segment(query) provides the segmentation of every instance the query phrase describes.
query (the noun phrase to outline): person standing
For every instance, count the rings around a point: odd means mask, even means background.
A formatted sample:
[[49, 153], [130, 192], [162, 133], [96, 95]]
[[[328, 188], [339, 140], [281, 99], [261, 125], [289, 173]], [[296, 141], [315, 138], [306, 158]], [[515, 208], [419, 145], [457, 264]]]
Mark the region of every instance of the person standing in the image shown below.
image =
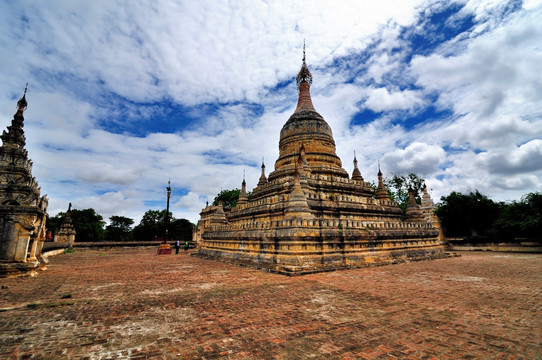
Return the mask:
[[189, 244], [187, 240], [185, 240], [184, 247], [185, 252], [188, 250], [189, 246]]
[[176, 255], [177, 254], [179, 253], [180, 246], [180, 242], [178, 239], [175, 244]]

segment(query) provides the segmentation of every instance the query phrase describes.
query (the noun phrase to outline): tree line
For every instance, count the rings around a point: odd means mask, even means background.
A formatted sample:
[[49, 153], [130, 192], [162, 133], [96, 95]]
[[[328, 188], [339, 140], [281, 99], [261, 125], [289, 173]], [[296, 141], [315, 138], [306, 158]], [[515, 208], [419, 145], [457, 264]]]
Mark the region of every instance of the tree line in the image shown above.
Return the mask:
[[[542, 235], [542, 193], [538, 192], [528, 193], [518, 201], [506, 202], [497, 202], [480, 193], [477, 189], [466, 194], [454, 191], [446, 196], [442, 196], [440, 200], [436, 205], [435, 213], [439, 218], [446, 237], [461, 237], [478, 238], [482, 240], [511, 241], [523, 238], [540, 239]], [[411, 173], [405, 176], [396, 174], [392, 178], [383, 180], [385, 185], [392, 200], [398, 203], [405, 215], [409, 197], [409, 188], [414, 191], [416, 201], [420, 205], [425, 180], [417, 175]]]
[[443, 196], [435, 212], [441, 221], [446, 237], [465, 237], [496, 240], [501, 241], [513, 241], [520, 238], [542, 239], [542, 193], [536, 192], [527, 194], [518, 201], [508, 202], [496, 202], [476, 190], [465, 194], [454, 191], [447, 196]]
[[[166, 225], [166, 210], [147, 210], [138, 225], [133, 226], [134, 220], [130, 218], [122, 216], [112, 216], [109, 218], [110, 222], [108, 226], [102, 217], [93, 208], [80, 210], [76, 209], [71, 209], [71, 217], [72, 223], [77, 233], [76, 238], [76, 242], [111, 241], [149, 241], [165, 235]], [[192, 232], [194, 225], [188, 219], [175, 219], [170, 211], [169, 214], [168, 237], [171, 240], [190, 241], [192, 237]], [[66, 215], [66, 212], [59, 212], [56, 216], [48, 217], [46, 224], [48, 230], [54, 232], [59, 229]]]

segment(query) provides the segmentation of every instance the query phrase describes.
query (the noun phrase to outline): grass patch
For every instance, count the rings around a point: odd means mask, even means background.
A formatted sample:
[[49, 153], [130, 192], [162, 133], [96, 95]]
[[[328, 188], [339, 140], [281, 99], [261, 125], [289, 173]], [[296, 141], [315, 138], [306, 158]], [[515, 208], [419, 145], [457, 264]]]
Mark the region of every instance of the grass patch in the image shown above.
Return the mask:
[[68, 247], [66, 250], [65, 248], [63, 252], [64, 254], [69, 253], [73, 253], [76, 251], [72, 249], [68, 249]]

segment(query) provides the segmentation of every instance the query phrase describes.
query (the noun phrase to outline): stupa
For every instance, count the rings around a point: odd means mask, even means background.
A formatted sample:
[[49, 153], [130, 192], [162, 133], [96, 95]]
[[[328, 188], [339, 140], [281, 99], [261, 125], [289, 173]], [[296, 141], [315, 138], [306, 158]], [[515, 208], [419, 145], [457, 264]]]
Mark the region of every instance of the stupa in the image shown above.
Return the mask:
[[45, 237], [46, 212], [48, 201], [47, 196], [40, 196], [40, 188], [36, 180], [31, 173], [32, 163], [24, 146], [26, 142], [23, 129], [24, 123], [23, 113], [27, 107], [26, 94], [26, 88], [23, 96], [17, 103], [17, 109], [10, 127], [0, 136], [3, 144], [0, 148], [0, 276], [32, 275], [37, 268], [44, 265], [45, 261], [41, 256], [41, 251]]
[[70, 203], [64, 219], [59, 229], [56, 229], [54, 238], [54, 242], [60, 242], [67, 243], [69, 248], [73, 247], [75, 240], [76, 232], [75, 228], [72, 223], [71, 216], [71, 208], [72, 204]]
[[307, 66], [304, 49], [301, 69], [296, 78], [299, 95], [296, 109], [280, 131], [279, 154], [272, 172], [266, 177], [263, 162], [262, 173], [256, 186], [248, 199], [244, 178], [239, 203], [231, 210], [225, 211], [222, 206], [207, 206], [200, 214], [200, 219], [194, 233], [194, 240], [200, 245], [198, 256], [226, 261], [285, 274], [293, 275], [357, 267], [445, 257], [444, 246], [437, 238], [438, 232], [430, 221], [421, 215], [420, 209], [409, 209], [413, 215], [402, 221], [402, 211], [395, 202], [391, 201], [383, 183], [380, 169], [378, 176], [378, 186], [376, 193], [369, 183], [364, 181], [354, 155], [354, 170], [351, 178], [343, 167], [341, 160], [336, 154], [335, 143], [330, 126], [314, 108], [310, 94], [310, 88], [313, 78]]

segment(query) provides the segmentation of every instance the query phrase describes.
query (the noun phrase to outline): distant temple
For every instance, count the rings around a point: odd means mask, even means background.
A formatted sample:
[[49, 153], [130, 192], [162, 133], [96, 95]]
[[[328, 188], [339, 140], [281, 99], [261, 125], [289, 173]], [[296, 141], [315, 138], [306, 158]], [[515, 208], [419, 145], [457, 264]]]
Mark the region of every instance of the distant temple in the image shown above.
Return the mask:
[[[405, 221], [398, 205], [390, 199], [382, 180], [382, 174], [379, 169], [377, 193], [363, 178], [354, 155], [354, 170], [351, 178], [343, 168], [340, 158], [336, 155], [335, 144], [330, 126], [314, 108], [310, 94], [312, 76], [306, 64], [304, 53], [301, 69], [296, 78], [299, 94], [297, 107], [280, 132], [279, 157], [276, 161], [274, 170], [266, 178], [264, 163], [258, 183], [248, 199], [244, 178], [238, 203], [233, 209], [225, 211], [221, 203], [217, 206], [207, 206], [200, 214], [200, 219], [194, 233], [194, 240], [199, 244], [199, 256], [217, 259], [291, 275], [364, 266], [372, 264], [385, 264], [416, 260], [432, 259], [445, 257], [444, 247], [437, 237], [439, 233], [428, 213], [424, 213], [415, 201], [409, 203]], [[425, 205], [430, 205], [424, 194]]]
[[73, 247], [75, 240], [76, 231], [72, 223], [71, 218], [71, 203], [69, 203], [69, 206], [63, 221], [59, 229], [56, 229], [54, 238], [54, 242], [62, 242], [68, 244], [69, 248]]
[[32, 164], [25, 149], [25, 138], [23, 128], [24, 119], [23, 114], [27, 107], [26, 91], [17, 103], [17, 111], [13, 118], [11, 126], [0, 136], [3, 144], [0, 148], [0, 276], [15, 276], [32, 274], [38, 268], [44, 264], [41, 253], [45, 235], [46, 211], [48, 204], [47, 196], [40, 196], [40, 188], [36, 180], [31, 173]]

